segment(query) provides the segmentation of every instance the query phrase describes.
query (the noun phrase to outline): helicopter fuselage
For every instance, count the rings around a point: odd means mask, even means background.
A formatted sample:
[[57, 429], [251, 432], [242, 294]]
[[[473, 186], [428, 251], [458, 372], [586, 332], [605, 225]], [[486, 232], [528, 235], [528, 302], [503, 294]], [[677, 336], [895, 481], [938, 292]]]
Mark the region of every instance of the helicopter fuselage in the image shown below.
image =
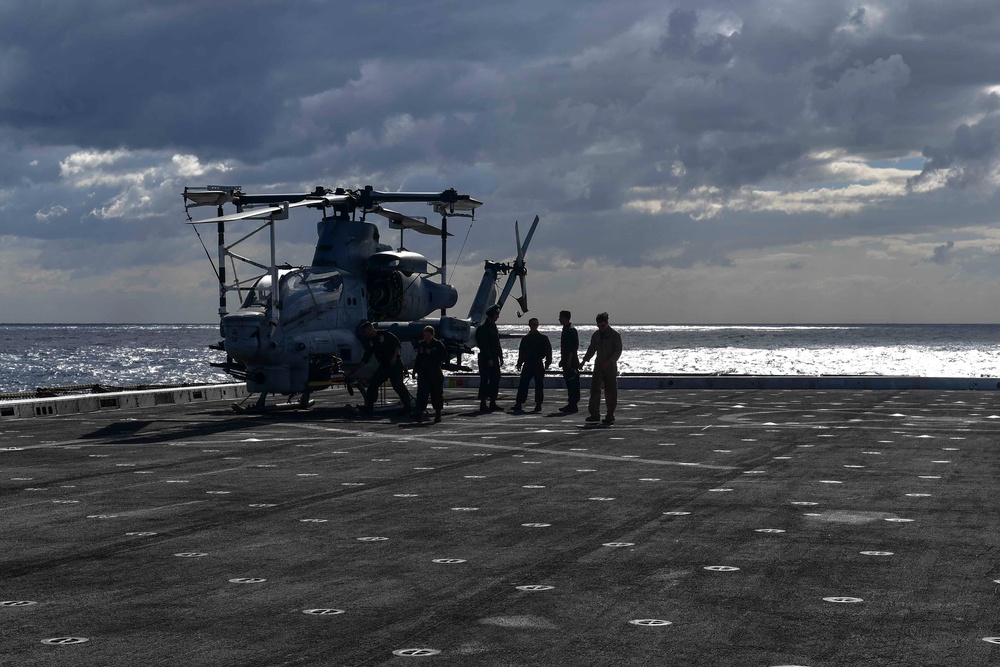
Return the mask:
[[[222, 316], [221, 331], [227, 353], [245, 367], [248, 391], [287, 394], [322, 388], [341, 363], [347, 368], [360, 362], [365, 348], [355, 333], [358, 324], [369, 319], [379, 327], [396, 331], [401, 340], [401, 358], [408, 367], [415, 356], [412, 344], [425, 324], [433, 324], [459, 349], [469, 347], [472, 331], [468, 322], [446, 322], [456, 318], [425, 320], [433, 311], [454, 306], [459, 298], [454, 286], [433, 282], [426, 276], [427, 262], [423, 256], [409, 251], [393, 251], [390, 246], [380, 243], [376, 224], [356, 220], [326, 219], [319, 223], [319, 239], [312, 266], [278, 270], [277, 300], [270, 275], [260, 277], [237, 312]], [[364, 380], [374, 368], [372, 364], [354, 374]]]

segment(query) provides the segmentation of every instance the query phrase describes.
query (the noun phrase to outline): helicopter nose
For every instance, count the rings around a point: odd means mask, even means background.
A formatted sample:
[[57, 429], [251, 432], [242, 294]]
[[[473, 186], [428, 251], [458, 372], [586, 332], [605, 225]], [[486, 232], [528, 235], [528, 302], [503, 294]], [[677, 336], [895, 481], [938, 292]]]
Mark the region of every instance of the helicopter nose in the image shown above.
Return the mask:
[[222, 320], [221, 326], [225, 341], [225, 349], [234, 358], [240, 360], [250, 359], [257, 355], [261, 348], [261, 340], [264, 334], [265, 317], [263, 313], [249, 312], [239, 312], [225, 316]]

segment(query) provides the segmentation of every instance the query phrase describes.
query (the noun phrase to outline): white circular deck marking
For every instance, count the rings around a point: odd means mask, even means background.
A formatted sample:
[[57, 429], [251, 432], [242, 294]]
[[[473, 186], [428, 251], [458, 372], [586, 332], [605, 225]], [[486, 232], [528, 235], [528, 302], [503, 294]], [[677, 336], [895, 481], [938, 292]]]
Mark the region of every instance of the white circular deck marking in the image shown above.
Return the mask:
[[542, 485], [523, 485], [522, 488], [531, 489], [539, 489], [546, 488], [546, 486]]
[[848, 465], [846, 464], [842, 466], [845, 468], [854, 469], [858, 469], [865, 468], [865, 466], [859, 465]]
[[984, 637], [983, 641], [994, 644], [1000, 644], [1000, 637]]
[[538, 528], [545, 527], [549, 527], [553, 524], [545, 523], [524, 523], [520, 526], [527, 527]]
[[590, 497], [592, 498], [588, 498], [588, 500], [595, 501], [612, 501], [616, 499], [612, 497]]
[[408, 648], [404, 649], [400, 649], [392, 651], [393, 655], [404, 657], [422, 657], [438, 655], [442, 652], [436, 649], [426, 648]]
[[639, 478], [639, 481], [650, 482], [662, 481], [661, 480], [661, 478]]
[[924, 493], [907, 493], [906, 496], [911, 497], [928, 497], [932, 496], [932, 494]]
[[672, 625], [671, 621], [659, 619], [636, 619], [628, 621], [630, 624], [647, 627], [659, 627]]
[[860, 598], [837, 596], [827, 597], [822, 598], [825, 602], [840, 603], [860, 603], [864, 600]]
[[470, 479], [483, 479], [487, 477], [483, 475], [482, 475], [467, 475], [463, 478]]
[[0, 451], [8, 452], [13, 451], [23, 451], [24, 448], [18, 447], [0, 447]]
[[30, 606], [38, 604], [36, 601], [18, 600], [20, 601], [0, 601], [0, 607], [21, 607]]
[[85, 643], [91, 641], [87, 638], [81, 637], [57, 637], [43, 640], [40, 642], [47, 645], [72, 645]]
[[263, 578], [234, 578], [227, 580], [231, 583], [244, 584], [253, 584], [266, 582], [267, 580]]
[[665, 515], [672, 516], [681, 516], [690, 515], [691, 513], [692, 512], [682, 511], [670, 511], [662, 513]]
[[723, 449], [717, 449], [712, 451], [715, 453], [731, 453], [732, 451], [733, 450]]
[[522, 585], [515, 588], [519, 590], [531, 592], [546, 591], [554, 589], [554, 586], [546, 585]]
[[390, 538], [385, 537], [371, 536], [369, 537], [363, 537], [355, 538], [359, 541], [370, 542], [386, 541]]
[[714, 565], [716, 566], [707, 566], [702, 568], [709, 571], [722, 572], [728, 572], [737, 571], [741, 568], [730, 566]]
[[635, 543], [627, 542], [610, 542], [602, 544], [602, 546], [609, 547], [626, 547], [635, 546]]
[[883, 520], [889, 522], [911, 522], [915, 521], [914, 519], [902, 518], [887, 518]]
[[874, 556], [889, 556], [894, 555], [894, 552], [882, 551], [863, 551], [859, 553], [863, 555]]
[[452, 507], [451, 509], [454, 511], [477, 511], [481, 508], [475, 507]]
[[840, 484], [844, 483], [842, 481], [832, 480], [818, 480], [819, 483], [826, 484]]
[[709, 492], [731, 492], [734, 490], [731, 488], [711, 488], [713, 489], [708, 489]]
[[439, 564], [458, 564], [468, 562], [464, 559], [459, 559], [446, 558], [442, 559], [433, 559], [432, 562]]
[[748, 471], [744, 471], [743, 474], [766, 474], [767, 471], [759, 470], [752, 470]]
[[188, 558], [193, 558], [204, 557], [208, 555], [207, 553], [197, 552], [182, 552], [173, 554], [173, 555], [177, 557]]
[[787, 532], [783, 529], [762, 528], [760, 529], [755, 529], [755, 532], [768, 533], [776, 534], [781, 533]]
[[303, 614], [324, 616], [344, 614], [345, 612], [344, 610], [328, 608], [318, 608], [316, 609], [307, 609], [302, 611]]
[[772, 458], [775, 460], [790, 460], [793, 458], [789, 456], [776, 456]]
[[922, 475], [918, 478], [925, 479], [941, 479], [941, 476], [929, 475]]

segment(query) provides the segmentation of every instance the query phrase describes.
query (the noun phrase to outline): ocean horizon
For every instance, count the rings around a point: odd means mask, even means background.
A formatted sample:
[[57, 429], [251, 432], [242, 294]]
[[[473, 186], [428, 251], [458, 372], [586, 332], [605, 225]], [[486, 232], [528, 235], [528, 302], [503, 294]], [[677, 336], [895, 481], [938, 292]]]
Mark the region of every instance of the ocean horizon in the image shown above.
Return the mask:
[[[619, 366], [621, 373], [784, 375], [891, 375], [941, 377], [1000, 377], [1000, 324], [808, 324], [798, 323], [776, 324], [737, 323], [719, 324], [612, 324], [623, 336], [624, 350]], [[37, 387], [94, 384], [116, 386], [228, 382], [231, 378], [209, 364], [224, 360], [225, 354], [207, 347], [219, 341], [218, 324], [187, 323], [175, 324], [74, 323], [54, 324], [17, 323], [0, 325], [0, 393], [28, 391]], [[518, 338], [506, 338], [502, 343], [507, 353], [503, 370], [513, 372]], [[543, 325], [539, 329], [550, 337], [558, 359], [560, 325]], [[582, 354], [595, 325], [578, 323]], [[501, 333], [516, 335], [527, 331], [526, 321], [522, 324], [502, 324]], [[467, 355], [462, 362], [474, 367], [474, 359]]]

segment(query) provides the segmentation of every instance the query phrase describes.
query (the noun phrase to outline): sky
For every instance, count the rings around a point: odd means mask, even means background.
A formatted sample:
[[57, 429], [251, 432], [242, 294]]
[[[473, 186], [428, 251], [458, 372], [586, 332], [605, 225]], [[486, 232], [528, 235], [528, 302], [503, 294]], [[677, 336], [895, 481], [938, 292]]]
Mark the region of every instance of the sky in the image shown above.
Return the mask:
[[[185, 186], [240, 185], [246, 192], [307, 191], [316, 186], [431, 191], [453, 187], [484, 202], [473, 221], [452, 221], [448, 278], [463, 294], [453, 315], [466, 313], [486, 259], [507, 260], [515, 256], [514, 223], [542, 219], [527, 255], [530, 313], [551, 324], [564, 307], [582, 324], [606, 310], [614, 323], [993, 323], [1000, 319], [1000, 9], [993, 0], [882, 0], [514, 1], [481, 4], [455, 0], [386, 1], [34, 0], [0, 5], [0, 322], [216, 322], [218, 299], [213, 266], [186, 216], [181, 195]], [[301, 209], [277, 227], [278, 261], [302, 266], [311, 260], [316, 217]], [[409, 234], [404, 245], [439, 261], [439, 243]], [[210, 254], [216, 255], [213, 227], [202, 233]], [[383, 229], [383, 240], [397, 245], [397, 233]], [[520, 322], [508, 306], [501, 322]], [[427, 216], [427, 206], [400, 210]]]

